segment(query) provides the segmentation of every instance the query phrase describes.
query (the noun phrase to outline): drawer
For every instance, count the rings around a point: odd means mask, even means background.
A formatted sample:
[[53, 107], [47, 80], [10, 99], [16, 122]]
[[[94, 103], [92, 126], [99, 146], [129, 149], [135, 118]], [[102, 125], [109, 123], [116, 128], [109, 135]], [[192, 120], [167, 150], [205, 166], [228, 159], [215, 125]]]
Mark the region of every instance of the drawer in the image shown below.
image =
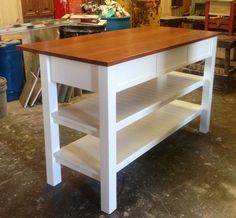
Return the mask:
[[67, 60], [60, 58], [55, 57], [51, 57], [51, 64], [52, 80], [57, 83], [65, 84], [66, 85], [83, 89], [90, 91], [96, 92], [98, 89], [98, 67], [95, 65], [79, 62], [80, 61]]
[[193, 63], [209, 57], [210, 57], [211, 53], [212, 41], [211, 39], [207, 39], [207, 40], [202, 41], [190, 44], [188, 47], [188, 63]]
[[157, 54], [157, 69], [158, 73], [165, 73], [178, 69], [178, 68], [183, 66], [186, 65], [187, 61], [188, 50], [188, 46], [183, 46], [168, 50], [170, 51], [165, 51]]

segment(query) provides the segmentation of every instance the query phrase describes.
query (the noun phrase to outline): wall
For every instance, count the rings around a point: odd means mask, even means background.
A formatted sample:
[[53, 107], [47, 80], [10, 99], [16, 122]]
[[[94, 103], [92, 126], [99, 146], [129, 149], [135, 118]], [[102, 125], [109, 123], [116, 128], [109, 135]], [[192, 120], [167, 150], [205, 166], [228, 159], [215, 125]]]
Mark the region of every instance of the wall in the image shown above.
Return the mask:
[[[186, 15], [190, 12], [191, 0], [183, 0], [183, 4], [182, 7], [180, 7], [176, 9], [171, 9], [171, 2], [173, 1], [169, 0], [161, 0], [161, 16], [169, 16], [178, 14], [178, 16], [182, 16], [183, 14], [187, 14]], [[202, 0], [204, 1], [206, 0]]]
[[161, 0], [161, 5], [160, 3], [161, 11], [161, 16], [171, 16], [171, 0]]
[[189, 15], [190, 12], [191, 0], [184, 0], [183, 3], [183, 14], [185, 15]]
[[12, 24], [15, 24], [17, 21], [22, 22], [23, 20], [22, 15], [21, 0], [1, 0], [0, 7], [0, 26], [4, 26]]

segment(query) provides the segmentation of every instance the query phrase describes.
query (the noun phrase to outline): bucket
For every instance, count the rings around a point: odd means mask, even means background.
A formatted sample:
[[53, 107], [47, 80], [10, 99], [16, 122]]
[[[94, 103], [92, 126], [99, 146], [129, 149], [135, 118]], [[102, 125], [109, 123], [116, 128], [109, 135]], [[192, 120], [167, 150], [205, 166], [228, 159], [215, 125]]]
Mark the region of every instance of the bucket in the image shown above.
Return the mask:
[[7, 105], [6, 101], [7, 102], [6, 94], [7, 84], [6, 86], [7, 82], [6, 79], [4, 77], [0, 77], [0, 118], [4, 117], [6, 115], [7, 111]]
[[7, 82], [7, 101], [10, 101], [18, 99], [21, 93], [24, 84], [24, 80], [23, 61], [22, 52], [15, 47], [21, 42], [18, 40], [13, 40], [13, 41], [0, 45], [0, 76], [6, 78]]
[[106, 29], [106, 31], [111, 31], [123, 29], [127, 29], [130, 28], [131, 24], [130, 26], [130, 17], [110, 17], [108, 18], [103, 18], [101, 19], [107, 20]]

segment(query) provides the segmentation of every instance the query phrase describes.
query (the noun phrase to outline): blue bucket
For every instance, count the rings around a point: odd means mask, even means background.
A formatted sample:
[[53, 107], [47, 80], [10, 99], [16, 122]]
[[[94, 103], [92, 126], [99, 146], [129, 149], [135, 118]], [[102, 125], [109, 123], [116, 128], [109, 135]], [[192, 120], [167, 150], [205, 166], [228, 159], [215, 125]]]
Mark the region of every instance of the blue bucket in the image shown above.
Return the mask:
[[18, 99], [21, 93], [24, 83], [24, 73], [23, 69], [22, 52], [17, 49], [16, 45], [20, 44], [20, 40], [13, 40], [15, 41], [9, 42], [10, 43], [0, 45], [0, 76], [5, 77], [7, 80], [7, 101], [12, 101]]
[[106, 29], [106, 31], [111, 31], [123, 29], [127, 29], [131, 27], [130, 22], [130, 17], [112, 17], [108, 18], [103, 18], [101, 19], [107, 20]]

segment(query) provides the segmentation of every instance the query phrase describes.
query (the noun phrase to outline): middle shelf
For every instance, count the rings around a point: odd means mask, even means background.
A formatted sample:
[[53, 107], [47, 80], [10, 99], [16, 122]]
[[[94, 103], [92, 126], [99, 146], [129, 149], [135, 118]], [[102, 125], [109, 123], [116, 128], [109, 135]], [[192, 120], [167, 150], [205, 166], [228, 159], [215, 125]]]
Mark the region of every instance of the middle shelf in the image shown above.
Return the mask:
[[[117, 114], [116, 121], [117, 119], [116, 130], [118, 131], [124, 128], [134, 122], [144, 117], [174, 100], [187, 94], [203, 85], [203, 77], [200, 76], [174, 71], [157, 78], [138, 85], [117, 93], [117, 107], [116, 105]], [[98, 95], [94, 95], [94, 96], [71, 105], [64, 107], [60, 107], [58, 111], [53, 113], [54, 122], [85, 133], [95, 136], [99, 136], [99, 116]]]

